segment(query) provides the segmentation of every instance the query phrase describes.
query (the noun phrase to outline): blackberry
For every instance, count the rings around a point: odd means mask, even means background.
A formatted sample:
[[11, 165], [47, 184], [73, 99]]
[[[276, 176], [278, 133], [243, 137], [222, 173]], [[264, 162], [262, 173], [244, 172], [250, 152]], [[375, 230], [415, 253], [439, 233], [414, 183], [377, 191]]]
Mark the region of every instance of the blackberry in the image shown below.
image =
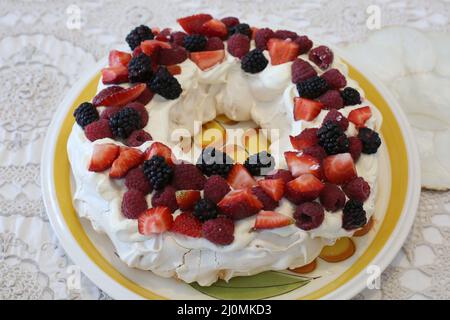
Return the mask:
[[151, 58], [145, 54], [141, 54], [136, 56], [131, 59], [128, 65], [128, 75], [130, 83], [140, 82], [144, 82], [142, 83], [148, 82], [151, 78], [153, 74], [151, 62]]
[[207, 43], [207, 39], [206, 37], [202, 35], [198, 35], [194, 34], [195, 35], [189, 35], [184, 38], [183, 43], [184, 48], [189, 51], [192, 52], [202, 51], [205, 47]]
[[228, 30], [229, 36], [238, 33], [245, 35], [250, 39], [251, 39], [252, 32], [250, 27], [248, 24], [244, 23], [240, 23], [236, 25], [228, 29], [230, 30]]
[[245, 160], [244, 165], [246, 168], [252, 175], [257, 176], [263, 175], [269, 172], [274, 168], [275, 164], [275, 160], [271, 154], [264, 151], [260, 152], [260, 153], [252, 155]]
[[376, 132], [368, 128], [362, 128], [360, 129], [359, 130], [358, 137], [362, 143], [362, 152], [366, 154], [371, 154], [376, 153], [381, 144], [381, 140], [379, 134]]
[[268, 63], [268, 61], [264, 56], [262, 51], [258, 49], [254, 49], [246, 54], [242, 59], [241, 62], [241, 67], [245, 72], [252, 73], [252, 74], [260, 72], [265, 69]]
[[229, 172], [233, 166], [233, 161], [228, 155], [217, 150], [213, 148], [205, 148], [202, 152], [197, 162], [197, 166], [205, 175], [210, 176], [215, 175], [219, 175], [225, 178], [227, 177]]
[[327, 81], [318, 76], [314, 76], [304, 81], [298, 83], [297, 86], [297, 90], [300, 96], [306, 98], [310, 99], [314, 99], [318, 97], [327, 91], [328, 87]]
[[182, 90], [181, 86], [176, 78], [169, 73], [166, 67], [160, 66], [152, 78], [148, 85], [153, 92], [158, 94], [167, 99], [173, 100], [178, 98], [181, 94]]
[[351, 230], [359, 228], [364, 226], [367, 222], [366, 213], [363, 207], [363, 203], [357, 200], [350, 199], [345, 205], [343, 211], [343, 220], [342, 224], [343, 228], [347, 230]]
[[99, 120], [99, 114], [97, 110], [92, 103], [87, 102], [83, 102], [85, 103], [80, 104], [75, 110], [73, 114], [78, 125], [79, 125], [83, 128], [89, 124], [98, 120]]
[[131, 31], [126, 37], [126, 41], [129, 45], [132, 51], [133, 50], [139, 46], [142, 41], [146, 40], [150, 40], [154, 38], [153, 32], [152, 31], [149, 27], [142, 25], [140, 25]]
[[161, 190], [170, 183], [173, 173], [172, 168], [166, 163], [165, 158], [161, 156], [155, 155], [149, 160], [144, 161], [143, 168], [144, 173], [153, 189], [157, 190]]
[[348, 152], [349, 148], [349, 141], [342, 128], [337, 122], [331, 121], [326, 121], [318, 131], [317, 134], [319, 141], [319, 145], [323, 147], [327, 154], [331, 155]]
[[109, 125], [114, 136], [120, 138], [124, 139], [128, 138], [131, 133], [135, 130], [139, 129], [141, 126], [141, 121], [140, 114], [135, 110], [131, 108], [126, 107], [118, 112], [111, 116], [109, 120]]
[[197, 217], [201, 222], [204, 222], [208, 220], [216, 218], [218, 214], [218, 210], [216, 204], [213, 202], [209, 200], [205, 199], [201, 199], [195, 204], [194, 208], [193, 215]]
[[349, 87], [348, 87], [341, 91], [341, 96], [343, 99], [345, 107], [346, 106], [356, 105], [361, 103], [361, 98], [360, 94], [356, 89]]

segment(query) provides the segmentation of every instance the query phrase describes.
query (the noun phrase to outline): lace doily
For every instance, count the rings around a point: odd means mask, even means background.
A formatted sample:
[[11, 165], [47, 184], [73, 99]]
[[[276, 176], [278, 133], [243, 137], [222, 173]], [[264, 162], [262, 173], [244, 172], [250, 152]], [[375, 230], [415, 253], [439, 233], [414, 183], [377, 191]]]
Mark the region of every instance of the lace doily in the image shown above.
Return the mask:
[[[188, 1], [184, 0], [164, 1], [151, 0], [47, 1], [18, 1], [5, 0], [0, 7], [0, 78], [3, 88], [0, 94], [0, 299], [104, 299], [108, 297], [77, 271], [54, 236], [43, 206], [39, 181], [40, 155], [44, 136], [56, 106], [84, 70], [91, 67], [113, 47], [122, 43], [125, 36], [133, 26], [143, 23], [153, 26], [174, 25], [174, 18], [202, 11], [218, 16], [234, 15], [253, 25], [268, 25], [303, 31], [310, 35], [341, 46], [350, 44], [363, 45], [370, 35], [378, 32], [367, 27], [368, 9], [380, 12], [381, 27], [399, 25], [428, 32], [449, 33], [450, 1], [396, 0], [329, 1], [325, 0], [311, 1], [289, 0], [270, 1], [256, 0], [217, 1], [205, 0]], [[383, 273], [380, 290], [365, 290], [356, 298], [425, 298], [450, 299], [450, 192], [423, 191], [417, 220], [402, 250], [388, 269]], [[450, 51], [448, 42], [443, 48]]]

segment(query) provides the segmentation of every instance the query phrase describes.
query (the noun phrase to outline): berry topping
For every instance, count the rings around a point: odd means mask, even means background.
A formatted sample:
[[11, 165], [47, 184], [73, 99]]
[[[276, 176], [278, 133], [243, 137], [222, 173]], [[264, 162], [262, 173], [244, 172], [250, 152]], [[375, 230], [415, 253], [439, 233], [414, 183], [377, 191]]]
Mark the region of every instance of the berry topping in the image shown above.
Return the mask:
[[278, 201], [283, 197], [285, 188], [285, 184], [284, 180], [280, 178], [281, 179], [268, 179], [260, 180], [257, 182], [260, 187], [270, 196], [271, 196], [273, 200]]
[[364, 210], [362, 202], [356, 200], [350, 199], [345, 205], [343, 211], [343, 216], [342, 227], [347, 230], [353, 230], [362, 227], [367, 223], [367, 219], [365, 210]]
[[197, 238], [201, 237], [202, 231], [202, 225], [200, 221], [192, 214], [187, 212], [184, 212], [177, 216], [174, 221], [170, 230], [170, 231], [192, 237]]
[[221, 213], [222, 213], [234, 220], [242, 219], [253, 215], [259, 212], [263, 207], [263, 205], [258, 199], [248, 188], [244, 190], [236, 190], [232, 191], [225, 196], [217, 205]]
[[125, 176], [129, 170], [138, 166], [142, 163], [142, 157], [143, 155], [141, 151], [137, 149], [124, 147], [122, 148], [118, 157], [113, 163], [111, 169], [109, 173], [109, 178], [121, 178]]
[[299, 45], [289, 39], [284, 40], [280, 39], [272, 38], [267, 43], [272, 66], [273, 65], [277, 65], [292, 61], [299, 55]]
[[218, 214], [218, 210], [217, 205], [213, 202], [209, 200], [205, 199], [201, 199], [195, 204], [193, 213], [195, 217], [197, 217], [200, 221], [204, 222], [208, 220], [216, 218]]
[[313, 202], [307, 202], [298, 206], [294, 214], [294, 219], [295, 217], [297, 227], [301, 229], [306, 231], [317, 228], [321, 225], [324, 219], [324, 211], [322, 207], [319, 203]]
[[228, 174], [227, 181], [230, 186], [234, 189], [242, 189], [249, 188], [256, 184], [256, 182], [252, 176], [246, 168], [241, 164], [235, 164]]
[[258, 186], [256, 186], [251, 189], [252, 194], [257, 197], [257, 199], [261, 202], [263, 206], [262, 209], [265, 210], [274, 210], [279, 206], [279, 202], [274, 200], [274, 199], [265, 192], [262, 187]]
[[132, 147], [137, 147], [143, 144], [144, 142], [152, 140], [152, 136], [147, 132], [144, 130], [134, 130], [127, 139], [126, 141], [126, 145]]
[[299, 204], [307, 201], [311, 201], [317, 198], [323, 189], [325, 185], [317, 178], [311, 174], [304, 174], [299, 177], [293, 180], [286, 184], [286, 198], [295, 204]]
[[356, 170], [353, 159], [349, 153], [345, 153], [329, 156], [323, 160], [323, 166], [324, 174], [327, 180], [332, 183], [339, 184], [343, 184], [351, 180], [357, 176]]
[[217, 150], [213, 148], [207, 148], [202, 150], [202, 153], [199, 158], [197, 162], [197, 166], [204, 174], [208, 176], [215, 175], [219, 175], [225, 178], [227, 177], [229, 173], [233, 166], [233, 160], [227, 154]]
[[348, 198], [362, 202], [366, 201], [368, 198], [370, 194], [370, 187], [368, 183], [361, 177], [358, 177], [350, 181], [343, 186], [343, 190], [347, 196]]
[[172, 213], [176, 211], [178, 209], [178, 205], [176, 197], [176, 189], [171, 186], [167, 186], [162, 190], [156, 191], [153, 195], [151, 199], [151, 201], [152, 207], [156, 207], [161, 206], [167, 207]]
[[266, 176], [266, 179], [282, 179], [285, 183], [285, 184], [294, 179], [294, 178], [289, 170], [281, 169], [277, 169], [277, 170], [271, 173], [270, 175]]
[[322, 146], [329, 155], [348, 152], [349, 146], [349, 142], [347, 137], [339, 124], [335, 122], [331, 121], [326, 121], [321, 127], [318, 131], [317, 134], [319, 140], [318, 144]]
[[299, 94], [299, 96], [303, 98], [314, 99], [320, 96], [327, 91], [328, 87], [326, 81], [318, 76], [315, 76], [304, 81], [297, 83], [297, 90]]
[[128, 66], [128, 74], [129, 82], [133, 83], [138, 82], [148, 82], [151, 78], [153, 74], [152, 67], [152, 62], [149, 56], [145, 54], [140, 54], [140, 55], [133, 57], [130, 62]]
[[167, 69], [170, 74], [174, 76], [177, 75], [181, 74], [182, 71], [180, 66], [178, 65], [169, 65], [171, 66], [167, 66]]
[[298, 177], [303, 174], [309, 173], [319, 178], [322, 176], [321, 170], [320, 161], [313, 157], [309, 155], [295, 152], [285, 152], [284, 154], [288, 168], [294, 177]]
[[167, 185], [168, 185], [173, 175], [173, 171], [171, 167], [167, 164], [166, 160], [163, 156], [157, 155], [153, 155], [149, 160], [145, 160], [143, 168], [144, 173], [152, 186], [154, 190], [159, 190], [163, 189]]
[[137, 190], [141, 192], [145, 195], [150, 193], [151, 191], [152, 193], [152, 188], [141, 167], [137, 167], [132, 169], [126, 174], [125, 179], [125, 186], [130, 190], [132, 189]]
[[303, 153], [307, 155], [309, 155], [321, 161], [325, 158], [327, 157], [327, 155], [326, 151], [322, 147], [318, 145], [313, 145], [315, 146], [308, 147], [304, 149], [303, 148]]
[[345, 106], [349, 106], [356, 105], [361, 103], [361, 98], [360, 94], [356, 89], [349, 87], [348, 87], [341, 91], [341, 95], [343, 99], [344, 103]]
[[270, 229], [282, 227], [287, 226], [293, 223], [293, 219], [277, 212], [271, 211], [261, 211], [257, 214], [254, 227], [255, 230], [262, 229]]
[[228, 31], [227, 27], [222, 21], [214, 19], [211, 19], [202, 25], [200, 33], [206, 36], [211, 37], [218, 37], [222, 39], [225, 39], [228, 35]]
[[358, 137], [362, 143], [362, 152], [366, 154], [372, 154], [376, 153], [381, 144], [381, 140], [380, 137], [377, 132], [373, 131], [372, 129], [366, 128], [360, 128], [359, 130]]
[[223, 42], [220, 38], [216, 37], [210, 37], [209, 39], [208, 37], [207, 43], [204, 50], [207, 51], [224, 50], [225, 47]]
[[258, 49], [254, 49], [249, 52], [245, 55], [243, 57], [241, 63], [241, 67], [245, 72], [255, 74], [253, 73], [258, 73], [262, 71], [267, 67], [268, 61], [265, 57], [262, 51]]
[[266, 50], [267, 48], [267, 43], [270, 39], [275, 37], [275, 33], [271, 29], [267, 28], [263, 28], [258, 30], [257, 30], [255, 34], [255, 42], [256, 48], [260, 49], [261, 50]]
[[116, 89], [107, 90], [111, 88], [107, 88], [103, 90], [94, 98], [93, 103], [96, 106], [116, 106], [118, 107], [126, 105], [126, 104], [135, 100], [143, 93], [146, 88], [146, 84], [142, 83], [126, 89], [121, 88], [120, 90], [115, 88]]
[[132, 57], [131, 54], [124, 52], [116, 50], [111, 50], [108, 59], [110, 68], [118, 65], [127, 66], [130, 61]]
[[365, 106], [351, 111], [348, 116], [348, 120], [354, 124], [356, 128], [360, 128], [364, 127], [366, 122], [372, 115], [372, 114], [371, 110], [369, 106]]
[[275, 164], [275, 160], [272, 155], [265, 151], [263, 151], [256, 154], [252, 155], [247, 158], [244, 163], [245, 168], [254, 176], [266, 175], [268, 173], [274, 168]]
[[293, 147], [295, 149], [300, 151], [309, 147], [317, 145], [318, 141], [317, 135], [318, 129], [316, 128], [308, 128], [303, 130], [300, 134], [294, 137], [290, 135], [290, 140]]
[[108, 138], [113, 138], [113, 134], [111, 131], [110, 126], [108, 120], [101, 119], [101, 120], [96, 121], [91, 123], [86, 126], [85, 125], [84, 131], [86, 136], [90, 141], [94, 141], [99, 139]]
[[286, 30], [277, 30], [274, 35], [276, 37], [274, 38], [283, 39], [288, 39], [295, 40], [298, 36], [298, 34], [292, 31]]
[[103, 105], [103, 101], [108, 97], [113, 94], [124, 90], [125, 89], [120, 86], [108, 86], [108, 87], [100, 91], [93, 99], [92, 104], [96, 107], [101, 106]]
[[309, 52], [309, 59], [313, 62], [320, 68], [323, 70], [327, 69], [332, 63], [333, 61], [334, 56], [332, 51], [327, 47], [322, 45], [317, 47], [313, 49]]
[[188, 163], [181, 163], [173, 167], [173, 172], [172, 185], [178, 190], [203, 190], [206, 180], [205, 176], [202, 173], [195, 165]]
[[351, 155], [355, 163], [358, 160], [362, 152], [362, 147], [363, 149], [362, 143], [360, 139], [356, 137], [350, 137], [349, 140], [349, 152]]
[[73, 114], [78, 125], [82, 127], [83, 128], [87, 125], [95, 121], [99, 120], [99, 115], [97, 110], [94, 106], [94, 105], [88, 102], [83, 102], [85, 103], [80, 104], [75, 110]]
[[320, 113], [324, 105], [320, 102], [304, 98], [296, 97], [294, 99], [294, 120], [298, 121], [299, 120], [313, 121]]
[[138, 230], [140, 234], [147, 235], [158, 234], [162, 233], [171, 229], [173, 222], [173, 217], [169, 209], [165, 207], [155, 207], [147, 210], [140, 215], [138, 219]]
[[230, 28], [235, 26], [239, 24], [240, 22], [238, 18], [229, 16], [231, 17], [226, 17], [221, 19], [221, 21], [225, 24], [227, 28]]
[[245, 23], [240, 23], [236, 25], [229, 28], [229, 35], [231, 36], [236, 34], [240, 34], [244, 35], [248, 37], [248, 39], [251, 39], [252, 35], [252, 31], [249, 25]]
[[139, 113], [141, 121], [141, 128], [145, 127], [147, 125], [148, 121], [149, 118], [148, 113], [145, 107], [145, 105], [139, 102], [134, 102], [127, 104], [126, 107], [133, 109]]
[[210, 177], [209, 177], [204, 186], [204, 198], [216, 203], [220, 202], [223, 198], [231, 189], [226, 180], [222, 177], [218, 175], [214, 175]]
[[142, 41], [146, 40], [150, 40], [154, 38], [153, 32], [152, 31], [149, 27], [142, 25], [140, 25], [134, 29], [127, 35], [126, 40], [132, 51], [133, 50], [139, 46]]
[[167, 146], [159, 142], [155, 142], [145, 151], [144, 156], [144, 160], [150, 160], [153, 156], [157, 155], [163, 157], [165, 161], [168, 165], [172, 165], [174, 162], [174, 157], [170, 148]]
[[208, 51], [196, 52], [190, 53], [189, 57], [201, 70], [205, 70], [210, 68], [222, 62], [225, 56], [225, 54], [224, 50], [216, 50], [212, 51]]
[[149, 84], [150, 89], [154, 92], [158, 94], [167, 99], [171, 100], [176, 99], [180, 96], [182, 92], [182, 88], [177, 79], [168, 72], [167, 68], [160, 66], [157, 70]]
[[342, 108], [344, 103], [339, 91], [337, 90], [329, 90], [319, 97], [316, 99], [319, 101], [323, 104], [325, 109], [340, 109]]
[[101, 70], [102, 76], [102, 83], [105, 84], [118, 84], [128, 82], [128, 69], [126, 66], [120, 65], [115, 65], [117, 66], [104, 68]]
[[249, 37], [240, 33], [237, 33], [229, 38], [227, 44], [227, 49], [229, 53], [233, 56], [239, 58], [241, 58], [250, 51], [250, 41]]
[[143, 193], [137, 190], [131, 189], [124, 193], [121, 206], [123, 215], [129, 219], [136, 219], [148, 208], [147, 203], [145, 197]]
[[335, 109], [331, 109], [327, 114], [324, 119], [322, 123], [323, 124], [324, 124], [329, 121], [332, 121], [338, 123], [341, 127], [343, 131], [346, 131], [349, 125], [349, 122], [347, 118], [343, 116], [340, 112]]
[[234, 241], [234, 225], [233, 221], [225, 217], [217, 217], [219, 218], [209, 220], [202, 225], [202, 233], [203, 237], [212, 242], [216, 244], [223, 245], [228, 245]]
[[307, 36], [303, 35], [304, 36], [300, 36], [295, 39], [294, 42], [299, 45], [299, 54], [304, 54], [306, 53], [312, 48], [313, 44], [313, 43]]
[[[145, 88], [141, 94], [135, 99], [135, 102], [142, 103], [140, 104], [146, 105], [151, 101], [154, 95], [154, 93], [147, 87], [145, 87]], [[146, 122], [143, 118], [142, 121], [143, 125], [147, 123]]]
[[188, 57], [188, 53], [185, 48], [182, 47], [182, 46], [174, 45], [170, 48], [161, 48], [159, 52], [158, 62], [160, 65], [164, 65], [169, 66], [178, 64], [184, 62]]
[[195, 52], [202, 51], [205, 47], [207, 42], [207, 38], [203, 35], [195, 34], [191, 35], [189, 35], [184, 38], [184, 42], [183, 45], [185, 49], [191, 52]]
[[295, 60], [294, 61], [291, 67], [292, 81], [294, 83], [296, 83], [304, 81], [315, 76], [317, 76], [317, 73], [315, 69], [306, 61], [299, 58]]
[[207, 14], [196, 14], [194, 15], [177, 19], [177, 21], [185, 31], [189, 34], [199, 34], [204, 23], [212, 19], [213, 19], [211, 15]]
[[184, 42], [184, 38], [188, 35], [186, 33], [179, 31], [171, 33], [170, 38], [170, 42], [171, 42], [179, 46], [183, 46]]
[[115, 114], [109, 118], [109, 125], [114, 136], [120, 138], [124, 139], [128, 138], [131, 133], [135, 130], [141, 129], [141, 118], [139, 112], [131, 108], [125, 107]]
[[120, 147], [114, 144], [94, 144], [93, 148], [93, 152], [91, 158], [88, 170], [95, 172], [100, 172], [105, 170], [109, 168], [118, 156], [120, 151]]
[[338, 186], [334, 184], [326, 183], [324, 188], [320, 194], [320, 202], [325, 209], [329, 211], [334, 212], [343, 208], [346, 200], [345, 194]]
[[109, 120], [110, 118], [111, 117], [122, 109], [122, 107], [107, 107], [109, 108], [105, 108], [100, 115], [100, 119], [104, 119]]
[[[140, 47], [142, 52], [153, 59], [152, 62], [156, 62], [159, 56], [160, 52], [162, 48], [170, 49], [172, 47], [169, 43], [157, 40], [146, 40], [141, 43]], [[137, 56], [139, 56], [138, 52], [137, 52], [132, 55]]]
[[347, 83], [345, 76], [337, 69], [332, 68], [328, 70], [321, 75], [321, 76], [327, 83], [330, 88], [336, 89], [340, 89], [345, 87]]
[[176, 200], [178, 207], [182, 210], [192, 210], [197, 202], [200, 200], [201, 196], [200, 191], [196, 190], [180, 190], [175, 192]]

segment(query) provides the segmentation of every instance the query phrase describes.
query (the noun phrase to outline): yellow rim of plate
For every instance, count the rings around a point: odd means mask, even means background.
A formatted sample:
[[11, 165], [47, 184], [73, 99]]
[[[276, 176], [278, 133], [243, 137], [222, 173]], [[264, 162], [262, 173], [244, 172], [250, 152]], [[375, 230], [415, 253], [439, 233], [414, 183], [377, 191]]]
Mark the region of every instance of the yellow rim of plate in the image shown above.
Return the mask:
[[[385, 100], [375, 87], [358, 71], [348, 64], [350, 77], [357, 81], [366, 94], [366, 98], [376, 105], [383, 117], [383, 123], [381, 129], [389, 156], [391, 171], [391, 192], [385, 217], [373, 241], [357, 261], [335, 280], [308, 295], [299, 297], [299, 299], [318, 299], [334, 291], [349, 281], [365, 268], [383, 248], [396, 226], [402, 212], [407, 192], [408, 180], [408, 159], [403, 135], [394, 115]], [[97, 91], [97, 85], [100, 78], [100, 73], [90, 81], [79, 96], [74, 101], [62, 125], [56, 143], [53, 170], [56, 199], [63, 217], [68, 227], [78, 244], [91, 260], [104, 272], [121, 285], [136, 294], [148, 299], [167, 299], [141, 286], [123, 275], [106, 259], [101, 254], [93, 244], [85, 232], [72, 204], [72, 196], [70, 186], [70, 166], [66, 149], [68, 138], [74, 123], [73, 111], [81, 102], [90, 101]]]

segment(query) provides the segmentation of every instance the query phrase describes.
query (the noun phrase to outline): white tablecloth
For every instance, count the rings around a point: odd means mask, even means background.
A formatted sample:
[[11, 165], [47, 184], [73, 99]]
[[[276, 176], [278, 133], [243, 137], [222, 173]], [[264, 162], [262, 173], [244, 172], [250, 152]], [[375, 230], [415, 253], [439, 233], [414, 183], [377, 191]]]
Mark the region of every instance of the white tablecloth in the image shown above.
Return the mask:
[[[143, 23], [161, 27], [174, 25], [175, 18], [202, 11], [218, 17], [234, 15], [251, 24], [258, 26], [271, 25], [299, 31], [341, 46], [357, 43], [363, 44], [370, 35], [379, 31], [370, 31], [366, 24], [368, 6], [377, 5], [368, 10], [380, 10], [382, 27], [395, 25], [449, 34], [450, 1], [367, 0], [355, 1], [340, 0], [326, 1], [281, 1], [244, 0], [226, 1], [187, 0], [165, 1], [156, 0], [138, 1], [24, 1], [2, 0], [0, 6], [0, 131], [0, 299], [103, 299], [109, 297], [81, 275], [81, 290], [72, 290], [76, 270], [52, 232], [42, 201], [39, 176], [42, 145], [47, 127], [58, 104], [83, 71], [107, 54], [110, 49], [123, 42], [126, 35], [133, 26]], [[382, 275], [381, 290], [366, 290], [357, 298], [450, 298], [450, 192], [423, 191], [415, 225], [406, 243], [394, 262]], [[77, 29], [79, 11], [81, 20]]]

